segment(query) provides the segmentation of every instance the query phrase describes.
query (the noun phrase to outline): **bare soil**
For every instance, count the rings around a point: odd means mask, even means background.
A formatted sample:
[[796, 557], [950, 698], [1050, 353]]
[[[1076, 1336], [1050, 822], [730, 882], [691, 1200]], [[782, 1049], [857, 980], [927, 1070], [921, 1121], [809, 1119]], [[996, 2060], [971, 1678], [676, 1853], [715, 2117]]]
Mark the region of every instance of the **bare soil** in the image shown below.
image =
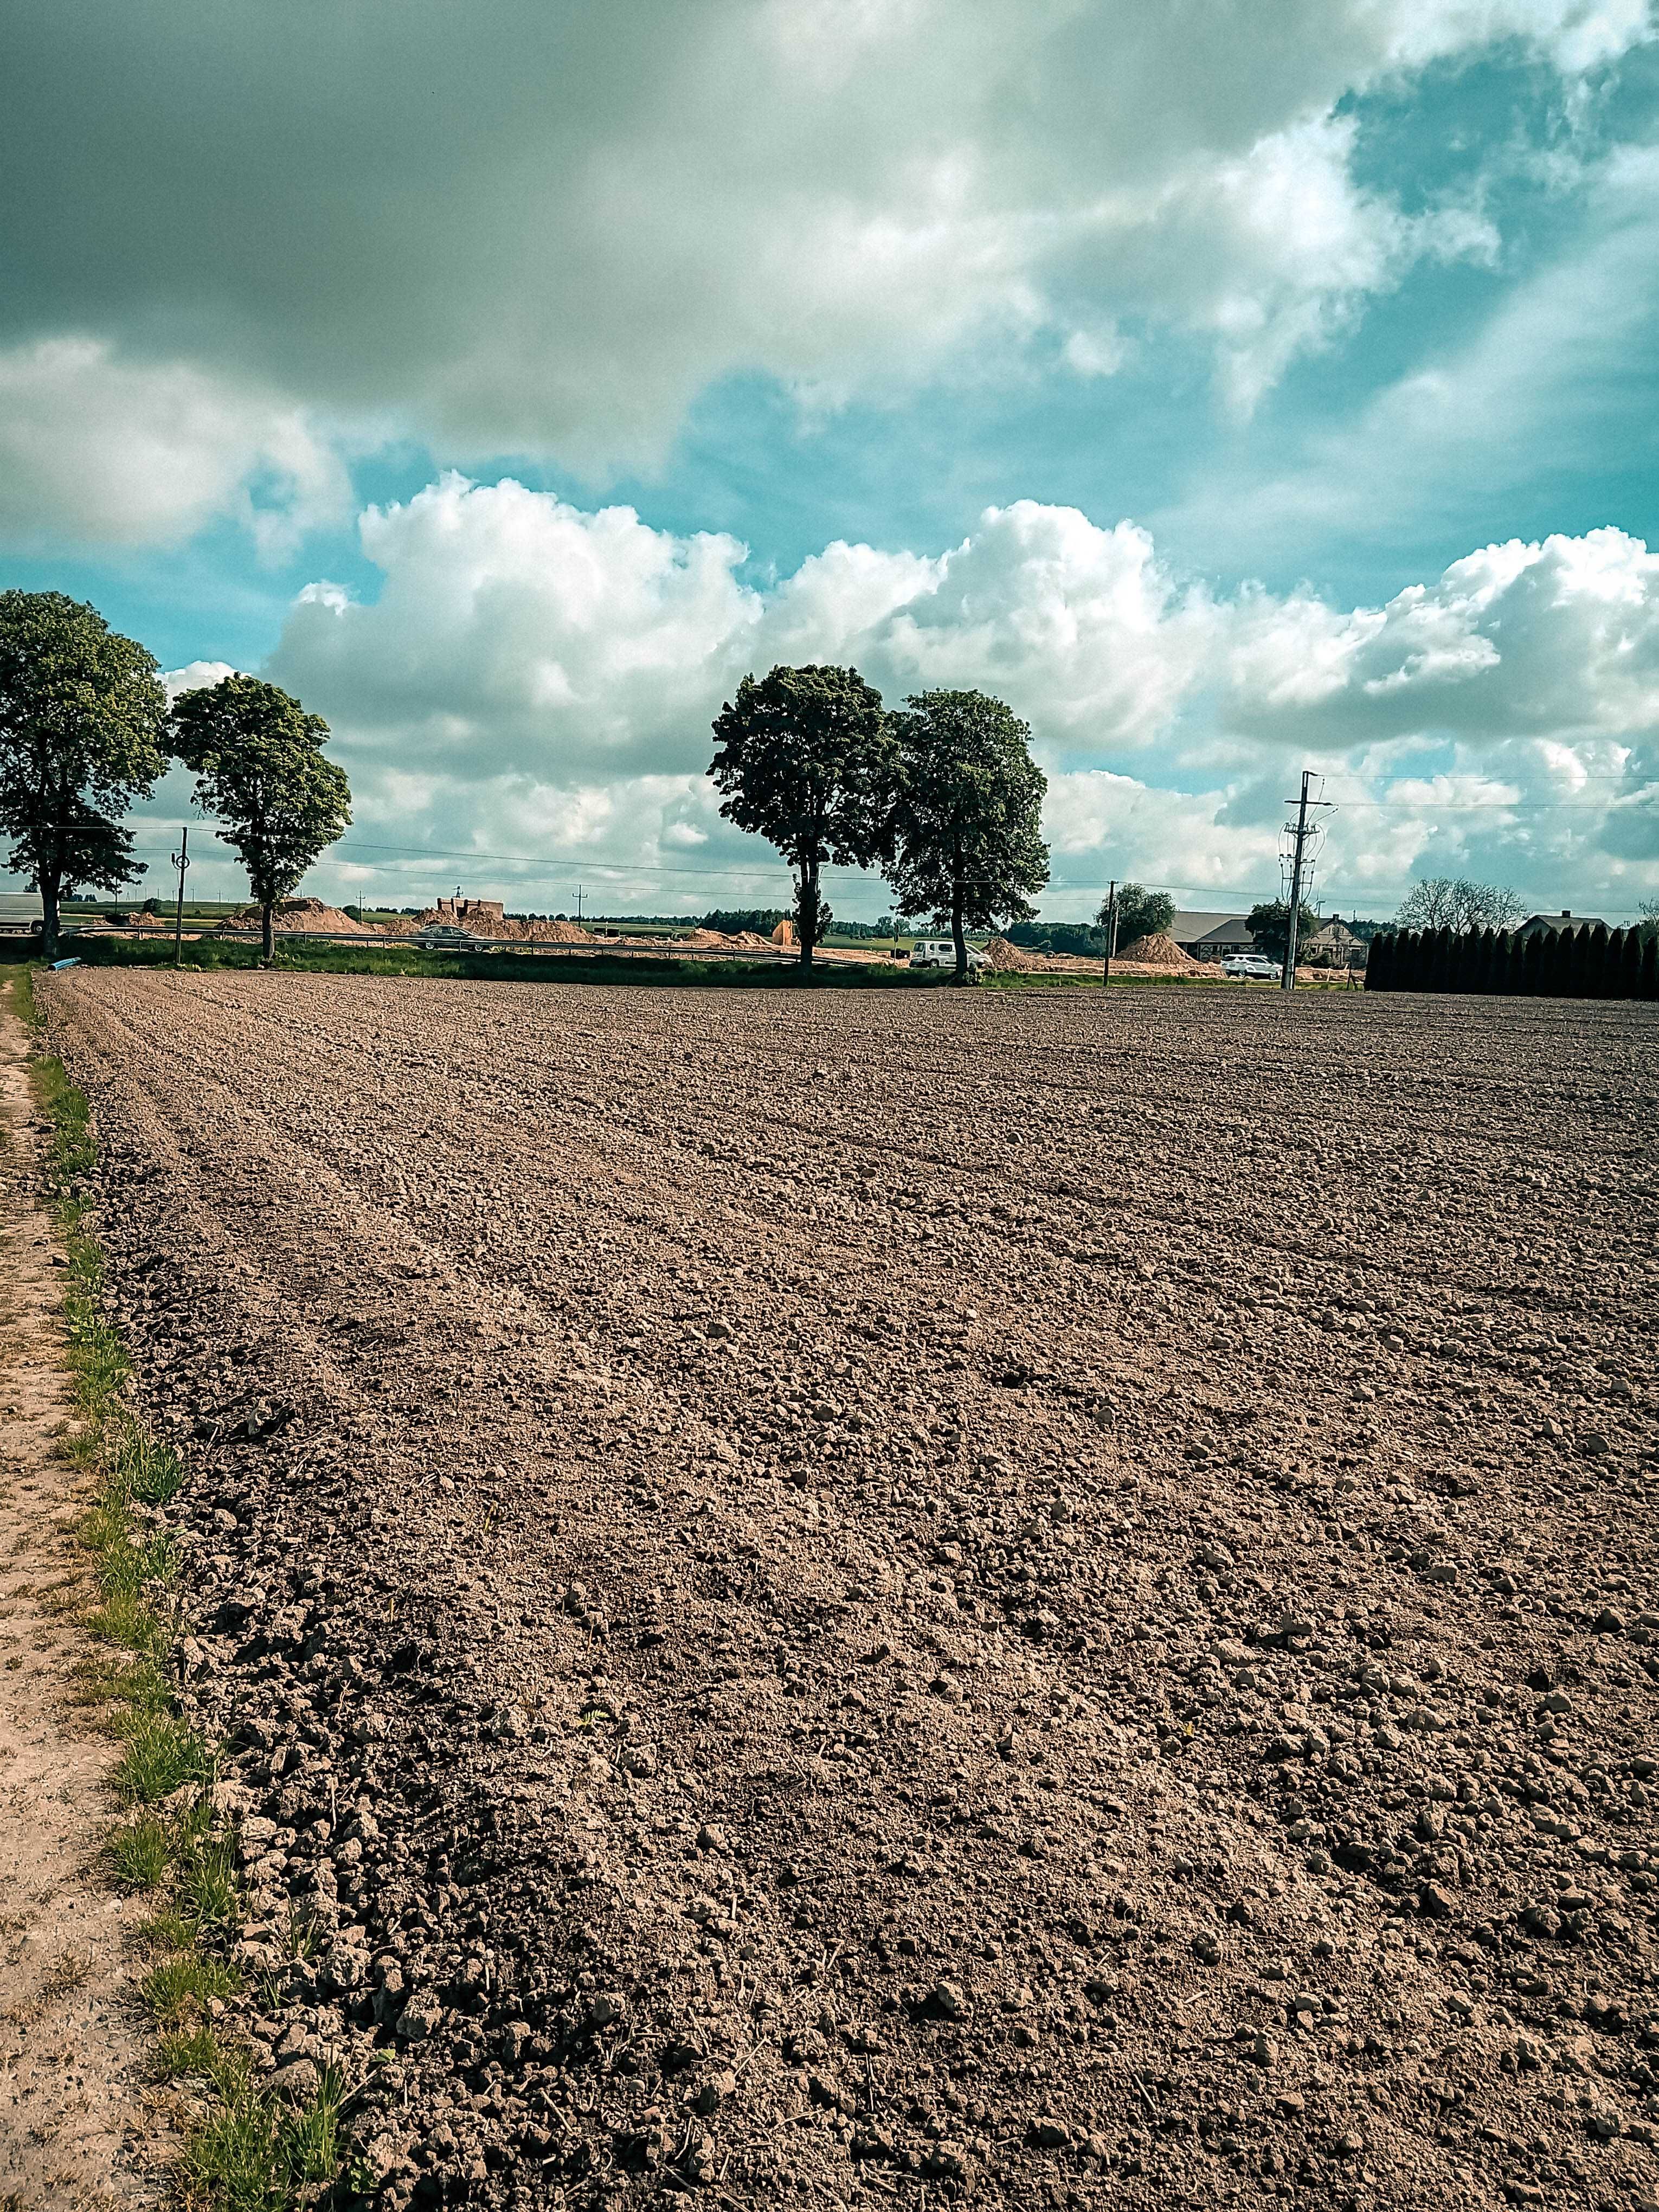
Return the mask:
[[[195, 1474], [174, 1508], [192, 1620], [185, 1688], [240, 1782], [251, 1921], [242, 1955], [274, 1977], [258, 2033], [279, 2082], [336, 2058], [363, 2088], [356, 2123], [379, 2203], [617, 2207], [696, 2194], [717, 2205], [1639, 2207], [1656, 2201], [1659, 1618], [1654, 1601], [1656, 1015], [1645, 1006], [1250, 993], [736, 993], [81, 970], [49, 979], [52, 1038], [97, 1104], [112, 1295], [155, 1419], [185, 1438]], [[280, 1964], [296, 1923], [315, 1956]]]
[[0, 2205], [8, 2212], [73, 2212], [161, 2201], [169, 2121], [153, 2091], [144, 2026], [133, 2001], [137, 1971], [130, 1935], [141, 1909], [114, 1896], [95, 1867], [100, 1835], [112, 1808], [104, 1782], [117, 1747], [87, 1727], [76, 1703], [76, 1670], [88, 1651], [77, 1620], [83, 1572], [73, 1524], [84, 1503], [55, 1443], [70, 1413], [62, 1362], [60, 1254], [40, 1202], [23, 1028], [11, 1012], [0, 1010]]

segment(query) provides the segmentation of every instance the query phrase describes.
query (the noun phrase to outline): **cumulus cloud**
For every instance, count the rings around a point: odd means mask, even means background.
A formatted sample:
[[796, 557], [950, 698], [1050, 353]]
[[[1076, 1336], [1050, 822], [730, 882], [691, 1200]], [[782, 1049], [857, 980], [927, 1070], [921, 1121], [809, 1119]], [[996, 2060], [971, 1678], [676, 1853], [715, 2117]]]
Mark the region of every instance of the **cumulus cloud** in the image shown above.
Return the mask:
[[[1511, 45], [1569, 76], [1613, 63], [1649, 32], [1646, 0], [1279, 0], [1267, 10], [1210, 0], [1182, 10], [1053, 0], [646, 0], [624, 9], [508, 0], [459, 11], [445, 0], [370, 0], [304, 35], [279, 11], [151, 5], [22, 3], [8, 41], [9, 112], [0, 172], [13, 224], [0, 336], [33, 376], [45, 343], [94, 348], [72, 372], [109, 447], [137, 420], [139, 447], [103, 518], [110, 535], [167, 534], [225, 506], [263, 468], [296, 487], [275, 509], [297, 522], [330, 493], [307, 425], [312, 417], [404, 427], [453, 458], [523, 451], [596, 467], [659, 452], [695, 395], [721, 375], [759, 371], [824, 399], [944, 373], [1039, 337], [1080, 374], [1112, 374], [1126, 319], [1176, 328], [1213, 349], [1224, 393], [1240, 409], [1424, 256], [1490, 255], [1494, 238], [1478, 210], [1403, 208], [1359, 175], [1351, 96]], [[13, 496], [14, 521], [64, 510], [93, 527], [92, 472], [36, 457]], [[251, 418], [240, 391], [284, 393], [283, 411]], [[21, 395], [20, 410], [45, 422], [51, 402]]]
[[666, 894], [682, 869], [745, 869], [758, 884], [773, 860], [720, 822], [706, 776], [711, 717], [745, 671], [813, 658], [854, 663], [891, 699], [933, 685], [981, 687], [1007, 698], [1029, 721], [1052, 781], [1048, 822], [1062, 883], [1136, 872], [1197, 891], [1272, 884], [1285, 796], [1304, 762], [1322, 770], [1339, 803], [1325, 880], [1396, 890], [1419, 863], [1626, 885], [1628, 903], [1659, 881], [1656, 777], [1644, 766], [1659, 750], [1659, 556], [1615, 529], [1482, 549], [1379, 608], [1336, 608], [1306, 592], [1214, 594], [1172, 575], [1144, 530], [1031, 501], [988, 510], [966, 539], [939, 554], [834, 544], [763, 589], [743, 578], [744, 549], [731, 538], [658, 532], [626, 507], [588, 512], [512, 483], [479, 487], [452, 475], [404, 504], [368, 512], [362, 544], [385, 575], [374, 600], [314, 586], [294, 606], [268, 672], [330, 719], [362, 803], [393, 842], [623, 865]]
[[245, 523], [264, 553], [281, 556], [307, 530], [349, 514], [349, 477], [337, 454], [298, 409], [179, 362], [134, 362], [119, 360], [107, 343], [79, 338], [47, 339], [0, 353], [0, 535], [30, 546], [175, 543], [226, 515]]
[[217, 661], [197, 660], [174, 670], [164, 672], [162, 678], [170, 705], [186, 691], [215, 686], [227, 677], [239, 672], [231, 664]]

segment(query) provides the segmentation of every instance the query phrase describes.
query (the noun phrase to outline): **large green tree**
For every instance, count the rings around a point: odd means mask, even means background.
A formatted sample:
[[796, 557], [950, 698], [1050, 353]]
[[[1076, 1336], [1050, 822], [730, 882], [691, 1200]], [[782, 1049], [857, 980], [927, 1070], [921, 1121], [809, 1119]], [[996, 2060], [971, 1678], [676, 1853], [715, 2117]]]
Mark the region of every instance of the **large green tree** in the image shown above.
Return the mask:
[[719, 744], [708, 772], [722, 796], [721, 815], [741, 829], [761, 835], [777, 847], [794, 871], [800, 967], [808, 971], [830, 915], [821, 890], [821, 872], [827, 864], [867, 866], [882, 855], [893, 781], [893, 744], [879, 694], [850, 667], [777, 665], [762, 680], [748, 675], [712, 726]]
[[[1118, 945], [1126, 946], [1142, 938], [1166, 933], [1172, 923], [1176, 911], [1174, 901], [1167, 893], [1150, 890], [1138, 884], [1128, 880], [1119, 886], [1117, 893]], [[1101, 905], [1097, 920], [1102, 929], [1110, 929], [1110, 898]]]
[[976, 691], [933, 690], [911, 697], [892, 719], [898, 747], [897, 784], [886, 871], [902, 916], [928, 915], [953, 936], [957, 983], [968, 980], [966, 931], [1030, 919], [1035, 910], [1030, 901], [1048, 881], [1048, 852], [1041, 835], [1041, 807], [1048, 781], [1030, 757], [1030, 730], [1003, 702]]
[[173, 708], [172, 744], [178, 757], [196, 774], [195, 804], [220, 821], [220, 836], [237, 852], [248, 874], [252, 897], [261, 908], [263, 957], [269, 961], [274, 950], [274, 906], [296, 889], [313, 861], [350, 824], [350, 793], [345, 774], [321, 750], [330, 734], [327, 724], [281, 690], [259, 679], [239, 674], [182, 695]]
[[112, 630], [96, 609], [59, 592], [0, 592], [0, 833], [13, 840], [7, 864], [40, 890], [43, 906], [43, 951], [49, 959], [58, 951], [60, 900], [83, 888], [114, 892], [144, 872], [132, 857], [132, 839], [118, 818], [133, 799], [147, 795], [165, 767], [166, 695], [154, 659], [141, 645]]
[[[1288, 951], [1291, 914], [1290, 902], [1280, 900], [1257, 904], [1249, 911], [1246, 925], [1251, 935], [1255, 950], [1283, 964]], [[1297, 945], [1304, 944], [1322, 927], [1320, 918], [1304, 904], [1297, 910]]]

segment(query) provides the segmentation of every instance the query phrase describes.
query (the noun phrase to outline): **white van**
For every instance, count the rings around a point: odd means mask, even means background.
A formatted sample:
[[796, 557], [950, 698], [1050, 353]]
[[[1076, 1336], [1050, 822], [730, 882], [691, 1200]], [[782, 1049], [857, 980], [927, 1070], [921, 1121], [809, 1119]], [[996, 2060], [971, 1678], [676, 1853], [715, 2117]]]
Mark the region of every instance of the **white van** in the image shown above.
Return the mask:
[[[955, 945], [951, 937], [918, 939], [912, 947], [908, 964], [911, 972], [943, 972], [954, 974], [957, 963]], [[967, 947], [968, 970], [970, 975], [975, 976], [988, 969], [991, 964], [986, 953], [970, 944]]]

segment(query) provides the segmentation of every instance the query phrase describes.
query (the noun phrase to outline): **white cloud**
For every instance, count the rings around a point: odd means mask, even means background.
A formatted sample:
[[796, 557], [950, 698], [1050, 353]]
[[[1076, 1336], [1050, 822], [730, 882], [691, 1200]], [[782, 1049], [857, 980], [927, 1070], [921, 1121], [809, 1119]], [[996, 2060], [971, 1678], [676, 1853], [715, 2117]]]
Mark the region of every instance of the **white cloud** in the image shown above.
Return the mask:
[[232, 665], [223, 662], [197, 660], [173, 671], [164, 672], [162, 678], [170, 705], [186, 691], [214, 686], [227, 677], [239, 672]]
[[63, 337], [0, 352], [0, 534], [14, 542], [49, 548], [177, 542], [226, 515], [246, 525], [265, 555], [283, 555], [304, 531], [349, 514], [349, 482], [338, 456], [295, 407], [238, 387], [181, 362], [145, 364], [121, 361], [106, 343]]
[[1530, 269], [1468, 337], [1452, 346], [1431, 347], [1339, 425], [1308, 434], [1269, 472], [1253, 452], [1233, 468], [1214, 465], [1158, 516], [1160, 532], [1237, 566], [1292, 563], [1333, 532], [1357, 540], [1385, 533], [1395, 543], [1408, 527], [1431, 535], [1526, 487], [1535, 501], [1539, 489], [1603, 470], [1644, 417], [1648, 363], [1659, 343], [1659, 148], [1625, 146], [1592, 164], [1563, 162], [1570, 188], [1583, 198], [1583, 225], [1565, 246]]
[[308, 591], [294, 607], [269, 673], [331, 720], [359, 795], [358, 816], [392, 842], [621, 866], [666, 895], [683, 869], [744, 869], [758, 891], [773, 856], [720, 823], [706, 776], [711, 718], [744, 672], [781, 659], [854, 662], [890, 700], [929, 685], [984, 687], [1028, 718], [1053, 783], [1048, 816], [1061, 881], [1136, 872], [1194, 891], [1269, 885], [1292, 768], [1315, 764], [1340, 802], [1324, 880], [1389, 891], [1421, 860], [1527, 878], [1527, 890], [1622, 886], [1626, 906], [1659, 879], [1644, 746], [1659, 749], [1659, 557], [1617, 530], [1484, 548], [1380, 608], [1334, 608], [1308, 593], [1212, 595], [1170, 574], [1144, 530], [1029, 501], [987, 512], [968, 539], [939, 555], [835, 544], [765, 590], [742, 580], [743, 548], [723, 536], [673, 537], [624, 507], [587, 513], [512, 483], [479, 488], [452, 476], [403, 506], [368, 513], [362, 542], [386, 576], [379, 599], [360, 605], [337, 588]]
[[[1, 325], [14, 351], [25, 466], [6, 515], [27, 530], [56, 516], [121, 541], [173, 534], [245, 499], [256, 527], [301, 526], [334, 496], [311, 426], [316, 412], [374, 435], [406, 428], [451, 458], [546, 453], [593, 469], [659, 453], [695, 395], [721, 375], [765, 373], [822, 403], [959, 370], [1039, 335], [1083, 375], [1112, 374], [1130, 320], [1175, 327], [1213, 349], [1224, 391], [1239, 410], [1424, 256], [1490, 255], [1494, 237], [1475, 211], [1405, 209], [1359, 177], [1350, 96], [1516, 42], [1567, 77], [1615, 61], [1649, 33], [1646, 0], [1275, 0], [1272, 7], [1132, 8], [1091, 0], [652, 0], [623, 10], [424, 0], [354, 12], [326, 40], [297, 37], [282, 14], [159, 3], [139, 12], [105, 11], [90, 41], [74, 10], [31, 6], [8, 47], [11, 113], [0, 147], [0, 188], [19, 216]], [[262, 471], [289, 485], [268, 508], [246, 489]], [[76, 420], [108, 469], [76, 463]], [[158, 134], [141, 88], [164, 94], [168, 128]]]

